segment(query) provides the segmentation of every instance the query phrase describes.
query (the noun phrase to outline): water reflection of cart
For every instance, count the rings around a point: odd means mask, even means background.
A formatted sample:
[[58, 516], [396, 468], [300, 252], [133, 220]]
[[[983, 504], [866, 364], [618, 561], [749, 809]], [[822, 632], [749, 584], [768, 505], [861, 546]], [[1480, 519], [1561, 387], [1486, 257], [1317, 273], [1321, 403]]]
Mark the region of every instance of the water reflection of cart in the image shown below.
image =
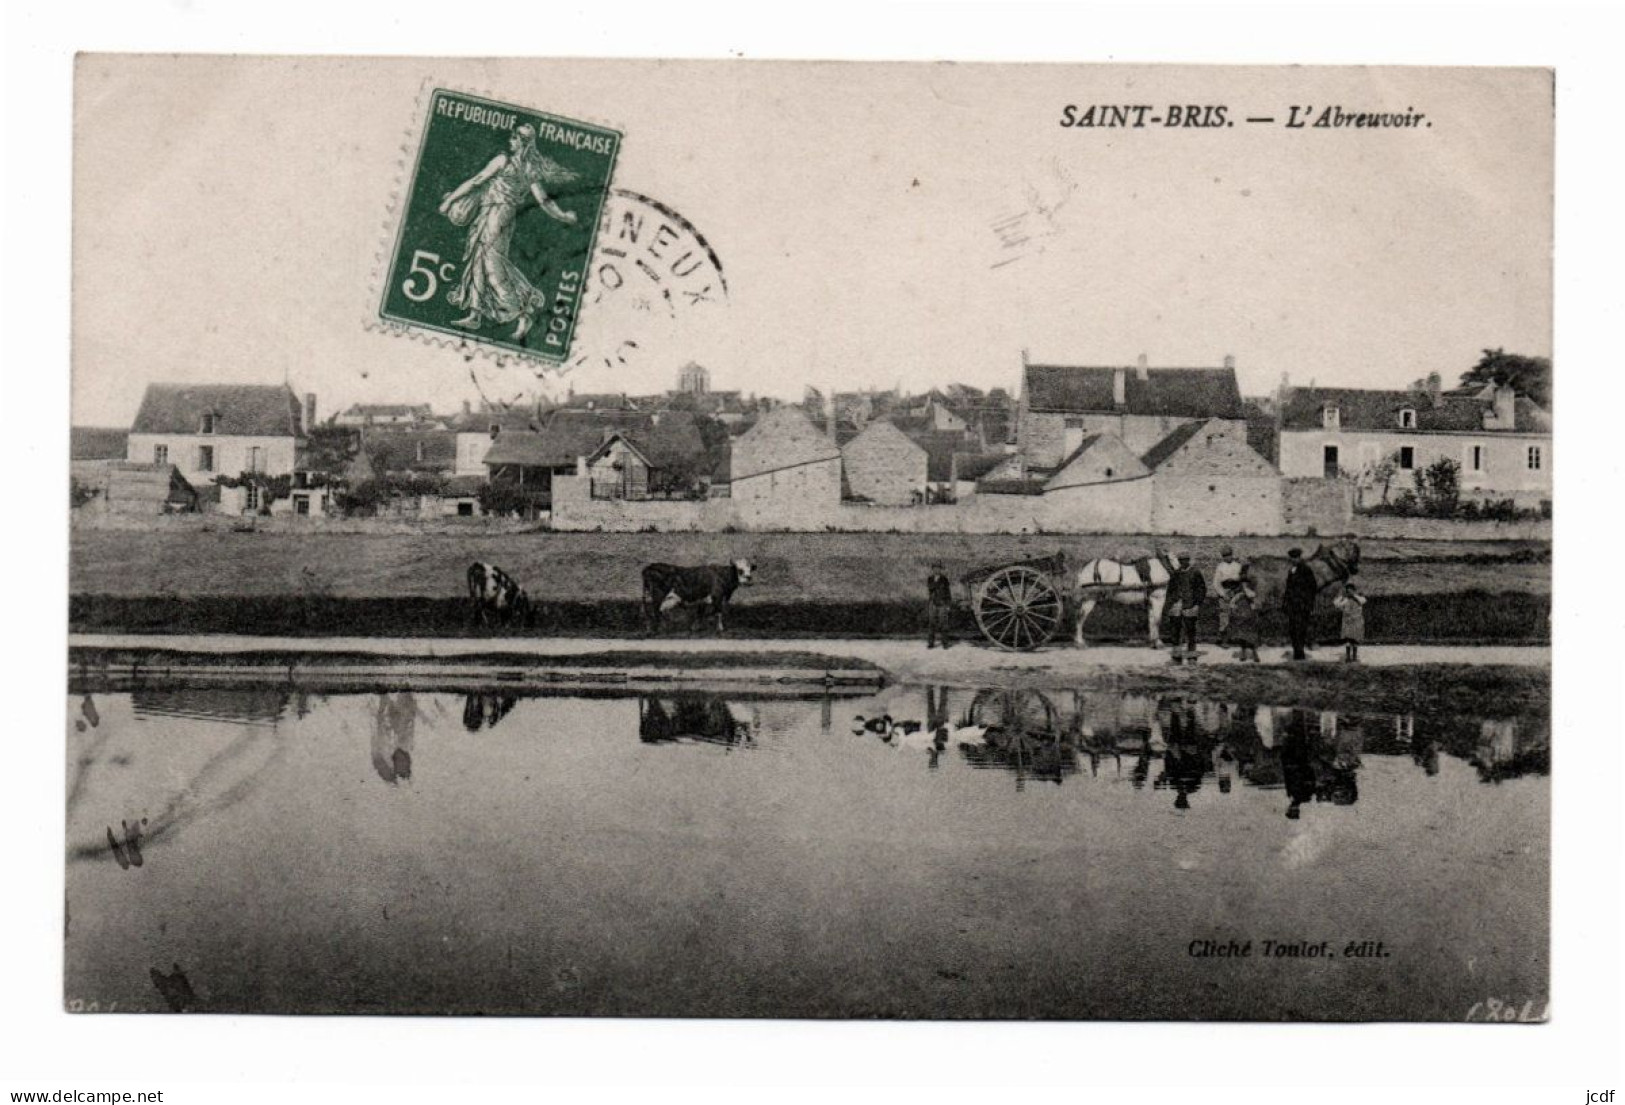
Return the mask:
[[1076, 749], [1063, 732], [1060, 717], [1050, 698], [1042, 692], [1022, 689], [980, 691], [973, 700], [967, 715], [968, 724], [983, 729], [981, 745], [960, 744], [960, 752], [967, 762], [979, 767], [1001, 767], [1016, 772], [1018, 788], [1028, 776], [1057, 783], [1078, 769]]
[[1009, 650], [1029, 651], [1048, 643], [1063, 625], [1067, 607], [1066, 556], [1060, 551], [1050, 556], [975, 569], [960, 578], [966, 588], [970, 609], [981, 632], [994, 645]]

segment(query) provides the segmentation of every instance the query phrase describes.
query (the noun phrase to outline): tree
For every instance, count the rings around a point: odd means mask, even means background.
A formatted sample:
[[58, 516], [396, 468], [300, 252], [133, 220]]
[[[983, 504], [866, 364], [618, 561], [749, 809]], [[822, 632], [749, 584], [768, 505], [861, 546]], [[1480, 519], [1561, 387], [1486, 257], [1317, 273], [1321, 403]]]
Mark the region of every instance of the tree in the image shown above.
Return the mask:
[[1480, 361], [1460, 377], [1462, 386], [1480, 386], [1493, 383], [1511, 386], [1518, 394], [1526, 396], [1542, 407], [1550, 409], [1552, 388], [1552, 366], [1550, 358], [1506, 353], [1502, 348], [1484, 350]]
[[1442, 457], [1426, 468], [1418, 471], [1415, 478], [1418, 496], [1424, 513], [1430, 516], [1447, 518], [1454, 516], [1459, 500], [1459, 483], [1460, 463], [1449, 457]]

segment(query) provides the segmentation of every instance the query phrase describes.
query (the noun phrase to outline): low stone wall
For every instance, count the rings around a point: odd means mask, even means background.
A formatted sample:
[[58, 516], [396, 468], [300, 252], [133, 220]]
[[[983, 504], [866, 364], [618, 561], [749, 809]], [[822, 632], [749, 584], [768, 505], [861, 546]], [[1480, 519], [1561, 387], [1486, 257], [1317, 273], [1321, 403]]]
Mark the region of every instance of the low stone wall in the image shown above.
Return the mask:
[[1383, 539], [1491, 541], [1525, 540], [1552, 541], [1552, 521], [1545, 519], [1515, 522], [1501, 521], [1475, 521], [1405, 517], [1356, 515], [1347, 531], [1360, 538]]
[[135, 532], [214, 532], [247, 531], [271, 533], [336, 534], [344, 533], [398, 535], [445, 533], [496, 534], [520, 533], [547, 529], [545, 524], [512, 518], [443, 516], [418, 518], [408, 517], [334, 517], [319, 515], [303, 516], [288, 514], [269, 516], [258, 515], [237, 517], [212, 513], [194, 513], [140, 516], [112, 514], [86, 509], [73, 511], [71, 522], [73, 528]]
[[1281, 480], [1282, 510], [1284, 532], [1291, 534], [1340, 534], [1349, 532], [1354, 516], [1354, 487], [1349, 481], [1309, 478], [1289, 478]]

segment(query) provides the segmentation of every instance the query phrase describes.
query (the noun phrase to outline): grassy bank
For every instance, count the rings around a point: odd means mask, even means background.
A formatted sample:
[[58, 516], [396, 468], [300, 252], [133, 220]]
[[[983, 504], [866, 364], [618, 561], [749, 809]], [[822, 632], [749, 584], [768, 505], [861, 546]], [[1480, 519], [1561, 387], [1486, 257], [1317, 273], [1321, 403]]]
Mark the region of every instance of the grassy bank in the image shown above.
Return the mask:
[[[1187, 550], [1207, 569], [1226, 543], [1278, 576], [1285, 553], [1293, 544], [1313, 549], [1316, 540], [1280, 538], [1192, 539], [1125, 536], [1043, 536], [848, 534], [290, 534], [214, 532], [109, 532], [79, 528], [70, 535], [70, 592], [81, 595], [206, 597], [325, 595], [347, 598], [452, 598], [465, 594], [467, 566], [476, 559], [501, 565], [542, 602], [636, 601], [641, 589], [641, 569], [650, 562], [705, 563], [747, 557], [757, 565], [757, 579], [746, 598], [753, 603], [872, 603], [922, 599], [929, 563], [941, 558], [953, 578], [977, 566], [1064, 552], [1077, 563], [1094, 556], [1131, 556], [1146, 553], [1159, 539], [1170, 550]], [[1550, 594], [1550, 544], [1528, 542], [1364, 541], [1362, 579], [1371, 595], [1430, 595], [1475, 591]]]
[[[298, 636], [393, 636], [412, 637], [637, 636], [644, 632], [639, 604], [625, 599], [593, 601], [540, 600], [532, 627], [486, 628], [473, 624], [466, 599], [443, 597], [353, 597], [333, 595], [146, 595], [75, 594], [70, 597], [69, 624], [73, 632], [193, 633]], [[1366, 607], [1368, 642], [1386, 644], [1452, 643], [1469, 644], [1549, 642], [1550, 596], [1521, 593], [1462, 592], [1450, 594], [1374, 595]], [[921, 601], [775, 601], [754, 590], [741, 593], [726, 619], [730, 636], [745, 638], [861, 638], [911, 636], [924, 632]], [[1144, 640], [1144, 608], [1101, 604], [1089, 619], [1085, 637], [1096, 642]], [[712, 627], [680, 612], [668, 617], [669, 635], [712, 634]], [[1317, 638], [1330, 641], [1338, 635], [1338, 611], [1323, 605], [1314, 627]], [[1265, 641], [1285, 641], [1287, 628], [1279, 610], [1270, 609], [1261, 617]], [[1204, 640], [1217, 639], [1217, 612], [1210, 608], [1198, 624]], [[980, 639], [968, 612], [957, 613], [958, 631], [965, 638]], [[1164, 623], [1164, 635], [1171, 640], [1172, 626]]]

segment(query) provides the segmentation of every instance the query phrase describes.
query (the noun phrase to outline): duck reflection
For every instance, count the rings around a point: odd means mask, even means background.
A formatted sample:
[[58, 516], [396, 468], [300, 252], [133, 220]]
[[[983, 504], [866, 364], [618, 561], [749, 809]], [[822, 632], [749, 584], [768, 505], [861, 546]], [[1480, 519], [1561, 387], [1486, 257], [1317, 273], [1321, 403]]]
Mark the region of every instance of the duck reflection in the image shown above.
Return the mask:
[[465, 695], [462, 717], [463, 727], [470, 733], [493, 728], [503, 720], [514, 707], [517, 701], [516, 696], [491, 692], [476, 692]]
[[639, 737], [645, 743], [693, 742], [721, 745], [727, 747], [752, 745], [754, 741], [751, 723], [737, 717], [727, 702], [719, 695], [696, 692], [661, 696], [641, 696], [639, 702]]

